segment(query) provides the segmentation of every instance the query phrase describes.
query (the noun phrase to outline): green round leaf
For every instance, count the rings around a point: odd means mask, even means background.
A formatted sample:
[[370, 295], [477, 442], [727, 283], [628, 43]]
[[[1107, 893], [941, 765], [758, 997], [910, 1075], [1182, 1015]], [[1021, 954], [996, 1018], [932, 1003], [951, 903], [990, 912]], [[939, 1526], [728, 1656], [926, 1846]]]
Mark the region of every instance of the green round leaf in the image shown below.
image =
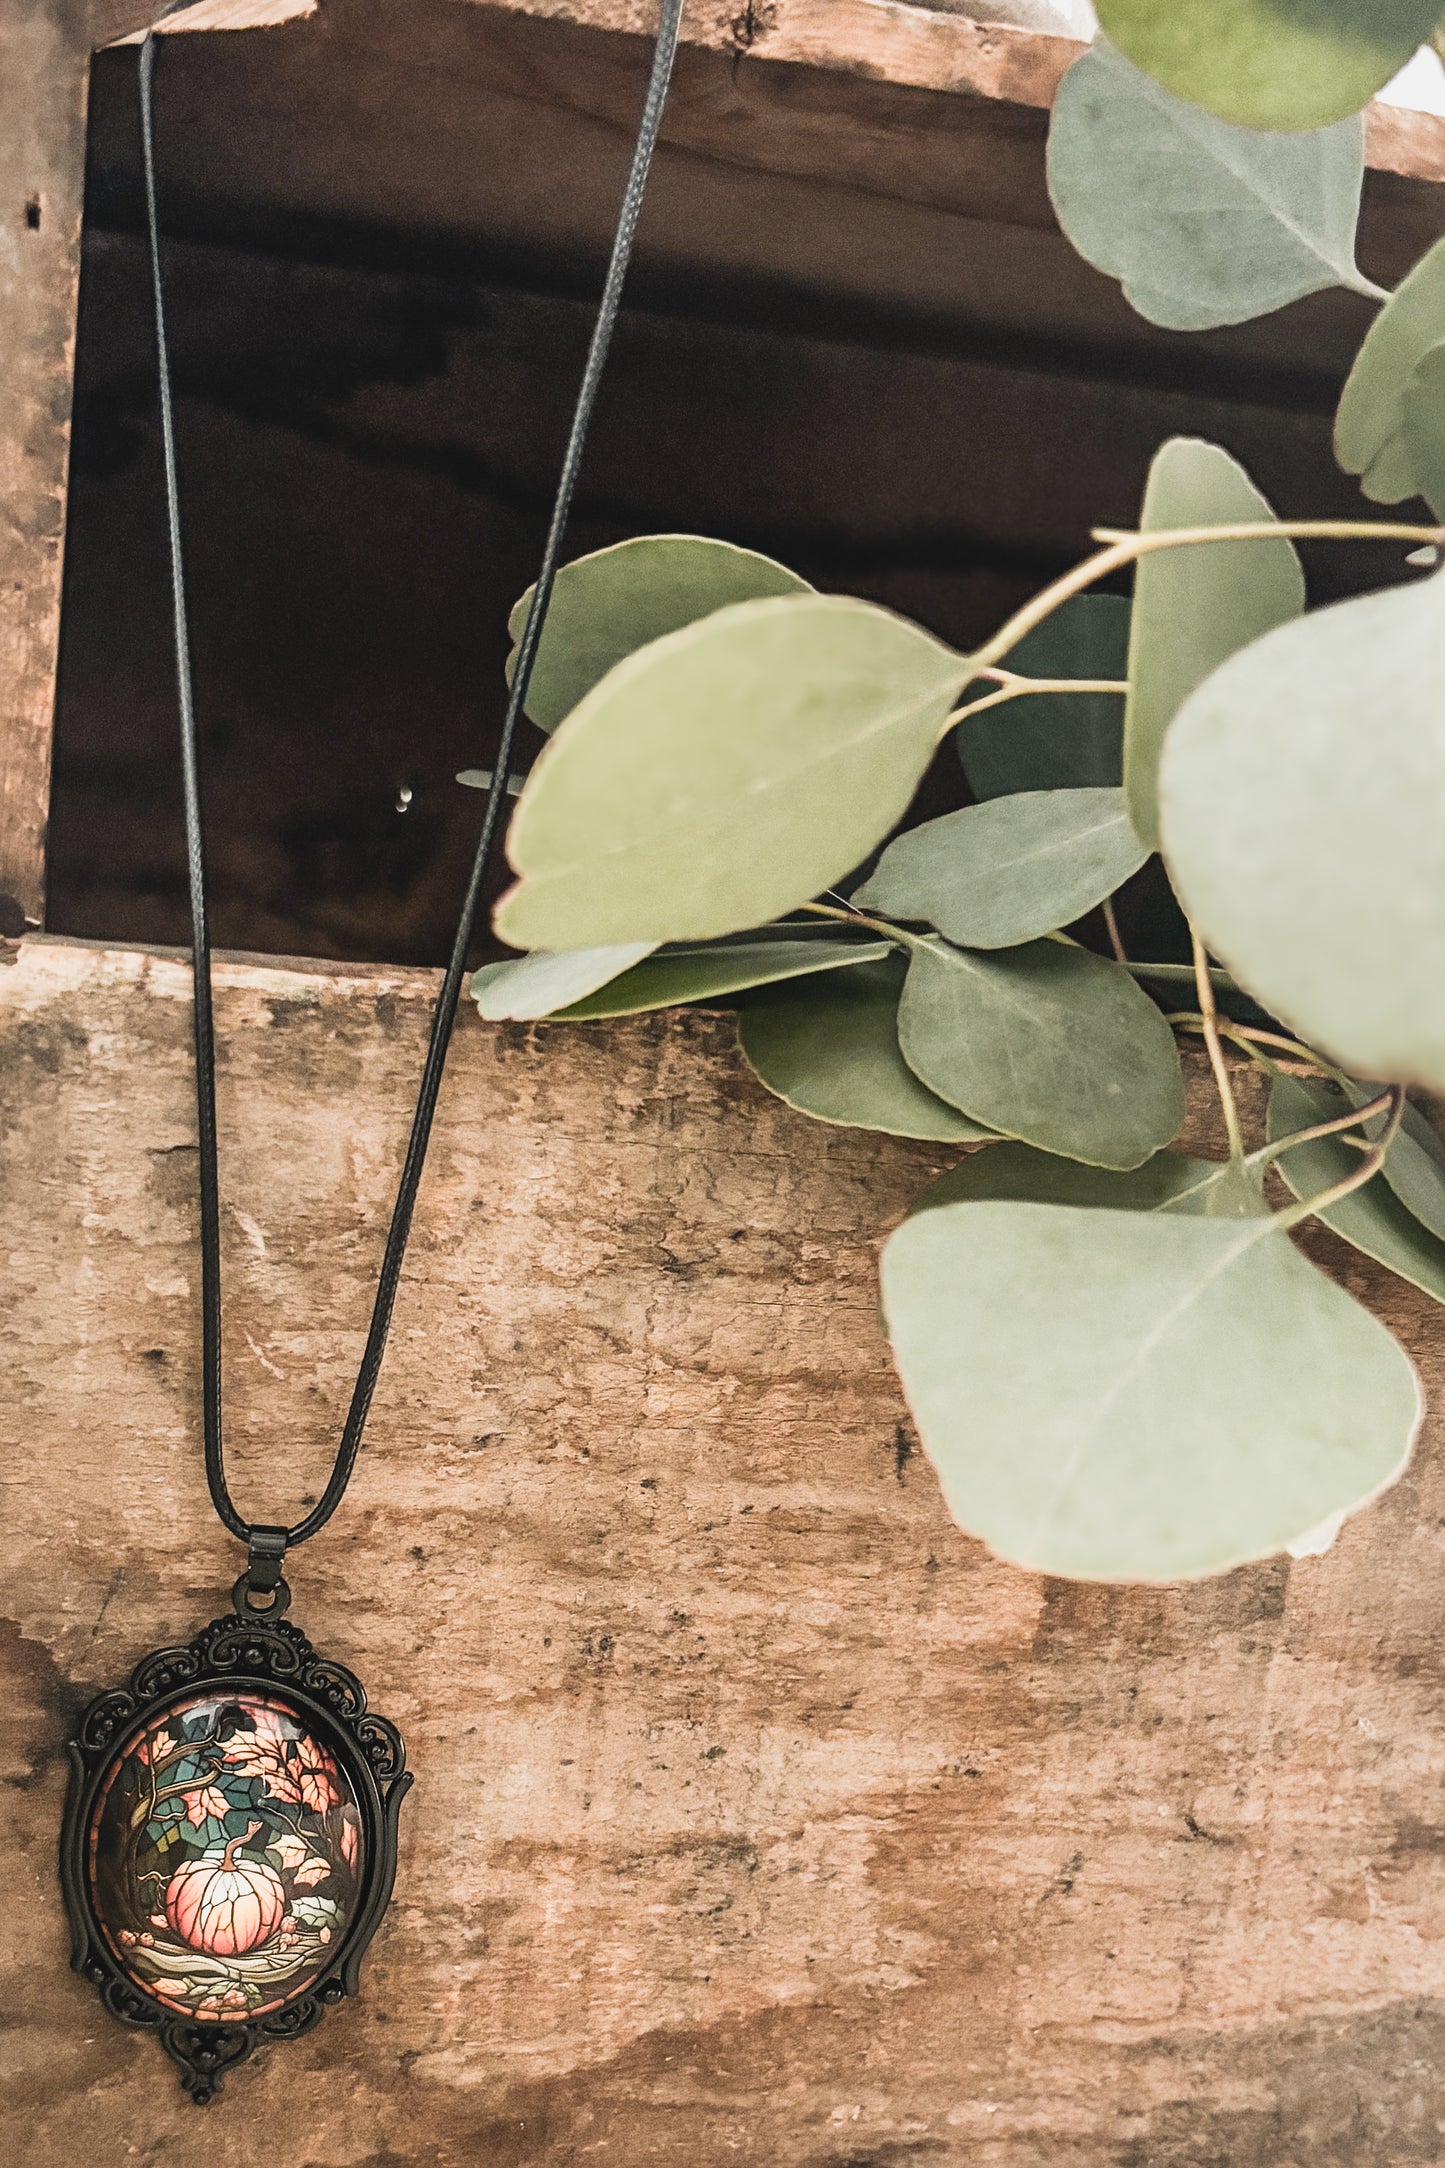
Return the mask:
[[481, 967], [473, 974], [470, 989], [484, 1021], [541, 1019], [607, 984], [651, 952], [652, 943], [632, 943], [563, 952], [537, 951], [515, 959], [507, 959]]
[[1364, 169], [1364, 127], [1357, 117], [1309, 134], [1267, 135], [1229, 124], [1171, 95], [1102, 40], [1069, 68], [1055, 99], [1047, 151], [1050, 193], [1063, 231], [1085, 260], [1123, 283], [1125, 296], [1143, 317], [1166, 328], [1195, 331], [1244, 322], [1318, 290], [1339, 286], [1370, 291], [1354, 264], [1355, 239]]
[[609, 942], [707, 939], [783, 915], [848, 874], [903, 816], [968, 670], [965, 662], [918, 628], [876, 606], [846, 598], [808, 595], [737, 604], [655, 642], [616, 666], [576, 707], [533, 767], [512, 823], [507, 851], [522, 881], [501, 900], [496, 929], [515, 947], [562, 948]]
[[904, 834], [888, 846], [871, 878], [853, 897], [861, 907], [896, 918], [928, 921], [954, 943], [988, 949], [1019, 945], [1083, 917], [1137, 871], [1150, 854], [1133, 833], [1120, 789], [1080, 789], [1016, 794], [947, 815]]
[[[734, 603], [765, 597], [812, 591], [808, 583], [771, 559], [724, 542], [682, 534], [635, 538], [576, 560], [559, 571], [525, 703], [527, 716], [550, 733], [617, 662], [658, 638]], [[534, 589], [529, 588], [512, 609], [508, 629], [515, 646], [506, 671], [510, 684]]]
[[1204, 1213], [1210, 1193], [1228, 1171], [1227, 1165], [1168, 1150], [1157, 1152], [1136, 1169], [1120, 1171], [1090, 1166], [1015, 1142], [1004, 1142], [987, 1153], [972, 1153], [923, 1192], [912, 1210], [924, 1211], [959, 1202], [987, 1200], [1055, 1204], [1082, 1208], [1147, 1211], [1170, 1209]]
[[949, 1143], [985, 1140], [992, 1134], [928, 1090], [906, 1065], [898, 1046], [897, 1012], [903, 981], [903, 968], [893, 960], [837, 972], [824, 980], [778, 990], [750, 1002], [739, 1015], [739, 1041], [746, 1059], [765, 1087], [801, 1112], [832, 1123], [873, 1129], [895, 1135]]
[[[1024, 695], [958, 724], [954, 742], [969, 782], [979, 800], [1023, 791], [1116, 786], [1122, 781], [1123, 694]], [[1034, 678], [1122, 681], [1126, 675], [1131, 604], [1120, 596], [1090, 593], [1070, 598], [1023, 639], [1007, 658], [1010, 670]], [[982, 695], [988, 688], [979, 680], [967, 696]]]
[[661, 950], [597, 991], [557, 1012], [563, 1019], [582, 1020], [633, 1014], [729, 994], [747, 988], [823, 973], [889, 957], [893, 949], [888, 941], [838, 941], [801, 938], [795, 941], [740, 941], [693, 947], [676, 946]]
[[1440, 0], [1096, 0], [1102, 29], [1132, 60], [1173, 93], [1232, 123], [1263, 130], [1313, 129], [1357, 112], [1405, 65], [1440, 20]]
[[1341, 398], [1335, 422], [1335, 454], [1344, 471], [1361, 477], [1364, 494], [1375, 502], [1390, 504], [1404, 501], [1422, 490], [1407, 432], [1405, 394], [1413, 374], [1431, 350], [1445, 340], [1445, 243], [1442, 239], [1415, 266], [1373, 322], [1355, 360]]
[[1176, 1043], [1161, 1013], [1124, 969], [1073, 945], [1044, 940], [1003, 952], [973, 953], [928, 939], [913, 949], [899, 1013], [900, 1044], [908, 1064], [929, 1088], [992, 1130], [1093, 1165], [1134, 1168], [1171, 1140], [1184, 1120], [1183, 1082]]
[[[1139, 836], [1152, 849], [1159, 848], [1158, 769], [1165, 734], [1184, 700], [1231, 654], [1279, 624], [1298, 617], [1306, 603], [1303, 573], [1293, 544], [1283, 539], [1192, 545], [1145, 555], [1137, 563], [1125, 717], [1124, 777], [1130, 817]], [[1254, 523], [1275, 518], [1270, 505], [1227, 452], [1204, 440], [1176, 438], [1162, 446], [1151, 466], [1139, 525], [1145, 532]]]
[[[1356, 1248], [1445, 1305], [1445, 1243], [1422, 1224], [1379, 1175], [1361, 1189], [1321, 1211], [1319, 1219]], [[1359, 1168], [1359, 1152], [1336, 1138], [1325, 1138], [1295, 1148], [1280, 1156], [1277, 1169], [1294, 1195], [1304, 1201], [1321, 1194]], [[1345, 1100], [1329, 1085], [1283, 1077], [1273, 1085], [1266, 1126], [1271, 1141], [1331, 1119], [1345, 1111]]]
[[1445, 340], [1428, 350], [1407, 379], [1401, 398], [1401, 433], [1398, 441], [1408, 466], [1413, 491], [1423, 496], [1438, 519], [1445, 519], [1445, 413]]
[[[1386, 1158], [1382, 1172], [1386, 1184], [1422, 1225], [1445, 1241], [1445, 1145], [1419, 1108], [1406, 1100], [1400, 1128]], [[1351, 1082], [1350, 1102], [1358, 1108], [1378, 1097], [1383, 1085]], [[1373, 1142], [1380, 1139], [1387, 1117], [1382, 1113], [1372, 1118], [1363, 1131]]]
[[1279, 629], [1227, 663], [1185, 703], [1164, 744], [1160, 801], [1166, 858], [1179, 899], [1210, 948], [1248, 993], [1351, 1073], [1445, 1088], [1445, 574], [1334, 606]]
[[907, 1399], [955, 1520], [1001, 1556], [1031, 1570], [1091, 1580], [1162, 1582], [1214, 1574], [1282, 1550], [1336, 1514], [1358, 1509], [1401, 1474], [1423, 1413], [1419, 1383], [1406, 1356], [1381, 1325], [1299, 1253], [1273, 1223], [1009, 1202], [965, 1202], [911, 1216], [889, 1240], [882, 1265], [885, 1314]]

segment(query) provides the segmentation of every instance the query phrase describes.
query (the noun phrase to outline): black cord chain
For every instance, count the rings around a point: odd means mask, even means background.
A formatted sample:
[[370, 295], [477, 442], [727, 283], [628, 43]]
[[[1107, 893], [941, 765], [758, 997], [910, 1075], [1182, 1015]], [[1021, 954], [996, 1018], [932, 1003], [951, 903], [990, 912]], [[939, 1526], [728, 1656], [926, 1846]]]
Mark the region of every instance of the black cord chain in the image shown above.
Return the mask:
[[206, 1475], [212, 1502], [227, 1531], [271, 1559], [274, 1587], [282, 1551], [319, 1533], [339, 1506], [355, 1466], [384, 1353], [473, 930], [502, 823], [511, 755], [550, 601], [590, 421], [615, 327], [677, 51], [683, 0], [663, 0], [645, 103], [533, 597], [520, 645], [479, 840], [449, 960], [435, 1009], [413, 1121], [382, 1262], [367, 1341], [331, 1475], [317, 1504], [289, 1530], [248, 1523], [237, 1511], [226, 1481], [223, 1456], [220, 1237], [211, 966], [194, 707], [154, 150], [153, 88], [156, 42], [153, 30], [142, 43], [139, 70], [140, 114], [153, 293], [172, 586], [175, 651], [191, 908], [202, 1269], [203, 1404]]

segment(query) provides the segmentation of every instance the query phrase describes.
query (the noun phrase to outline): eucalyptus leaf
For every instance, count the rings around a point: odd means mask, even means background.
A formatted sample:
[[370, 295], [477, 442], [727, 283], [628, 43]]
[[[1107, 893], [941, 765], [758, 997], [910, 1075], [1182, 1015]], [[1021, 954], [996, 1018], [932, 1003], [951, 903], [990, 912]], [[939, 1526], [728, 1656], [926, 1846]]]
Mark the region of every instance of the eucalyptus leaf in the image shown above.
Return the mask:
[[1445, 576], [1437, 575], [1326, 609], [1272, 633], [1226, 664], [1186, 702], [1165, 743], [1160, 800], [1166, 859], [1180, 900], [1209, 947], [1250, 995], [1350, 1073], [1445, 1087]]
[[852, 899], [863, 908], [898, 918], [930, 922], [952, 942], [985, 950], [1019, 945], [1085, 916], [1142, 866], [1149, 854], [1133, 833], [1120, 789], [1080, 789], [1021, 793], [949, 814], [903, 834], [888, 846], [871, 877]]
[[1445, 340], [1426, 351], [1407, 380], [1401, 398], [1401, 432], [1398, 443], [1408, 467], [1411, 490], [1424, 497], [1437, 519], [1445, 519], [1445, 412]]
[[[1142, 842], [1159, 848], [1158, 767], [1166, 732], [1184, 700], [1231, 654], [1279, 624], [1298, 617], [1306, 603], [1303, 573], [1293, 544], [1284, 539], [1190, 545], [1144, 555], [1137, 563], [1124, 734], [1124, 782], [1131, 820]], [[1235, 460], [1219, 446], [1198, 439], [1174, 438], [1161, 447], [1151, 466], [1139, 525], [1144, 532], [1257, 523], [1275, 518], [1270, 506]]]
[[1335, 454], [1344, 471], [1361, 477], [1364, 494], [1377, 503], [1394, 504], [1415, 495], [1421, 488], [1407, 435], [1405, 397], [1412, 376], [1429, 352], [1445, 339], [1445, 243], [1442, 239], [1413, 268], [1371, 325], [1356, 357], [1341, 398], [1335, 422]]
[[841, 970], [825, 979], [789, 986], [755, 997], [739, 1013], [739, 1043], [749, 1064], [766, 1088], [801, 1112], [835, 1124], [873, 1129], [895, 1135], [951, 1143], [985, 1140], [993, 1134], [929, 1091], [905, 1063], [898, 1045], [897, 1015], [904, 974], [901, 964], [892, 960]]
[[[980, 800], [1030, 790], [1117, 786], [1122, 780], [1123, 695], [1097, 694], [1026, 694], [958, 724], [954, 743], [973, 792]], [[1023, 639], [1008, 655], [1008, 669], [1031, 678], [1123, 681], [1127, 668], [1131, 603], [1119, 596], [1090, 593], [1070, 598]], [[969, 689], [969, 698], [985, 692], [982, 681]]]
[[[1322, 1222], [1364, 1254], [1445, 1305], [1445, 1244], [1409, 1211], [1380, 1175], [1357, 1191], [1319, 1212]], [[1335, 1137], [1302, 1144], [1281, 1155], [1276, 1166], [1285, 1183], [1301, 1201], [1320, 1195], [1359, 1168], [1359, 1152]], [[1271, 1089], [1266, 1128], [1271, 1141], [1332, 1119], [1346, 1110], [1342, 1096], [1330, 1086], [1282, 1076]]]
[[990, 1129], [1091, 1165], [1133, 1169], [1170, 1141], [1182, 1123], [1184, 1108], [1182, 1075], [1175, 1039], [1163, 1016], [1123, 968], [1071, 944], [1043, 940], [1008, 951], [981, 953], [927, 939], [914, 944], [899, 1013], [899, 1039], [906, 1062], [929, 1088]]
[[529, 1020], [545, 1017], [616, 979], [652, 951], [653, 943], [626, 943], [562, 952], [540, 951], [483, 966], [474, 973], [469, 987], [484, 1020]]
[[1440, 0], [1095, 0], [1102, 29], [1131, 59], [1171, 92], [1228, 121], [1259, 130], [1313, 129], [1361, 110], [1429, 37], [1440, 17]]
[[[1407, 1100], [1398, 1132], [1386, 1156], [1382, 1172], [1384, 1181], [1411, 1213], [1433, 1234], [1445, 1241], [1445, 1145], [1421, 1111]], [[1361, 1107], [1379, 1096], [1383, 1085], [1351, 1083], [1350, 1094], [1353, 1104]], [[1372, 1142], [1380, 1139], [1388, 1116], [1381, 1112], [1366, 1125], [1365, 1132]]]
[[1354, 251], [1364, 169], [1364, 125], [1355, 117], [1307, 134], [1267, 134], [1233, 125], [1177, 98], [1101, 39], [1067, 70], [1055, 99], [1048, 144], [1048, 186], [1063, 232], [1086, 261], [1122, 282], [1125, 296], [1143, 317], [1169, 329], [1196, 331], [1240, 323], [1334, 285], [1374, 292], [1356, 269]]
[[[1147, 1211], [1166, 1209], [1206, 1214], [1210, 1194], [1228, 1172], [1228, 1164], [1194, 1157], [1168, 1149], [1156, 1153], [1136, 1169], [1120, 1171], [1089, 1166], [1016, 1142], [1003, 1142], [987, 1153], [971, 1153], [923, 1192], [912, 1209], [917, 1212], [961, 1202], [987, 1200], [1065, 1205], [1078, 1208]], [[1265, 1209], [1257, 1192], [1254, 1210]]]
[[1308, 1262], [1271, 1220], [1228, 1221], [1176, 1214], [981, 1200], [914, 1214], [891, 1236], [883, 1260], [886, 1320], [907, 1399], [955, 1520], [1005, 1558], [1036, 1571], [1094, 1580], [1162, 1582], [1214, 1574], [1282, 1550], [1336, 1514], [1360, 1508], [1401, 1474], [1423, 1413], [1419, 1382], [1405, 1354], [1375, 1319]]
[[[654, 640], [729, 605], [758, 598], [812, 591], [808, 583], [768, 557], [727, 543], [688, 535], [660, 535], [633, 539], [574, 561], [559, 571], [525, 702], [526, 714], [550, 733], [617, 662]], [[534, 589], [529, 588], [512, 609], [508, 630], [515, 645], [506, 670], [510, 684]]]
[[617, 665], [576, 707], [536, 762], [514, 815], [507, 850], [521, 881], [501, 899], [496, 930], [514, 946], [560, 948], [603, 942], [708, 939], [785, 914], [849, 873], [902, 818], [968, 672], [967, 663], [917, 627], [870, 603], [812, 594], [738, 604], [658, 640]]
[[888, 941], [799, 941], [740, 941], [704, 946], [675, 946], [660, 950], [599, 990], [555, 1013], [564, 1019], [584, 1020], [631, 1014], [730, 994], [744, 989], [840, 969], [888, 957], [893, 951]]

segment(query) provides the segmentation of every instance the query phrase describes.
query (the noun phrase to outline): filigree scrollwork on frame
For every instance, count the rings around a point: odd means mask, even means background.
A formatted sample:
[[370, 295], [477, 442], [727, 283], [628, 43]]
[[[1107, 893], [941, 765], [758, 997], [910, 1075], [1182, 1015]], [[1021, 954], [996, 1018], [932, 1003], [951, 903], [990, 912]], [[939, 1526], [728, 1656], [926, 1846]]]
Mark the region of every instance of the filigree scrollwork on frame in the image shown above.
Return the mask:
[[155, 2030], [197, 2104], [214, 2098], [226, 2074], [265, 2041], [298, 2038], [334, 2003], [357, 1991], [361, 1959], [389, 1900], [395, 1872], [397, 1818], [410, 1779], [396, 1727], [368, 1712], [364, 1688], [345, 1667], [317, 1656], [304, 1634], [284, 1620], [229, 1616], [211, 1622], [188, 1646], [152, 1652], [136, 1667], [128, 1687], [102, 1695], [87, 1709], [71, 1747], [72, 1780], [62, 1847], [62, 1880], [73, 1932], [73, 1967], [96, 1986], [108, 2011], [126, 2023]]

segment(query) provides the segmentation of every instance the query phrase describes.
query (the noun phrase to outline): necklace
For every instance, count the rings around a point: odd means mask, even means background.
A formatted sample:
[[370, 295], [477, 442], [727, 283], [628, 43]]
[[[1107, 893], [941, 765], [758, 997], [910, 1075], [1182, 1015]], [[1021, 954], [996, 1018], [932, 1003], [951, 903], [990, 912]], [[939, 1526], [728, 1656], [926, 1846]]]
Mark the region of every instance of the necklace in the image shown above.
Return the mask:
[[118, 2020], [156, 2032], [193, 2100], [204, 2105], [262, 2042], [297, 2038], [358, 1987], [362, 1959], [393, 1892], [400, 1806], [412, 1780], [397, 1727], [369, 1710], [361, 1682], [290, 1623], [286, 1555], [323, 1530], [342, 1501], [354, 1469], [384, 1352], [473, 928], [500, 830], [512, 749], [547, 611], [593, 407], [612, 337], [677, 50], [682, 0], [662, 0], [651, 76], [536, 585], [518, 656], [472, 871], [439, 995], [364, 1351], [333, 1467], [319, 1501], [292, 1527], [246, 1521], [230, 1496], [223, 1460], [220, 1247], [210, 942], [154, 148], [155, 31], [146, 36], [139, 58], [140, 113], [166, 488], [192, 933], [201, 1243], [204, 1460], [211, 1501], [226, 1530], [247, 1548], [229, 1611], [184, 1643], [146, 1654], [123, 1687], [101, 1694], [86, 1711], [69, 1748], [72, 1770], [61, 1848], [61, 1879], [73, 1936], [72, 1962]]

